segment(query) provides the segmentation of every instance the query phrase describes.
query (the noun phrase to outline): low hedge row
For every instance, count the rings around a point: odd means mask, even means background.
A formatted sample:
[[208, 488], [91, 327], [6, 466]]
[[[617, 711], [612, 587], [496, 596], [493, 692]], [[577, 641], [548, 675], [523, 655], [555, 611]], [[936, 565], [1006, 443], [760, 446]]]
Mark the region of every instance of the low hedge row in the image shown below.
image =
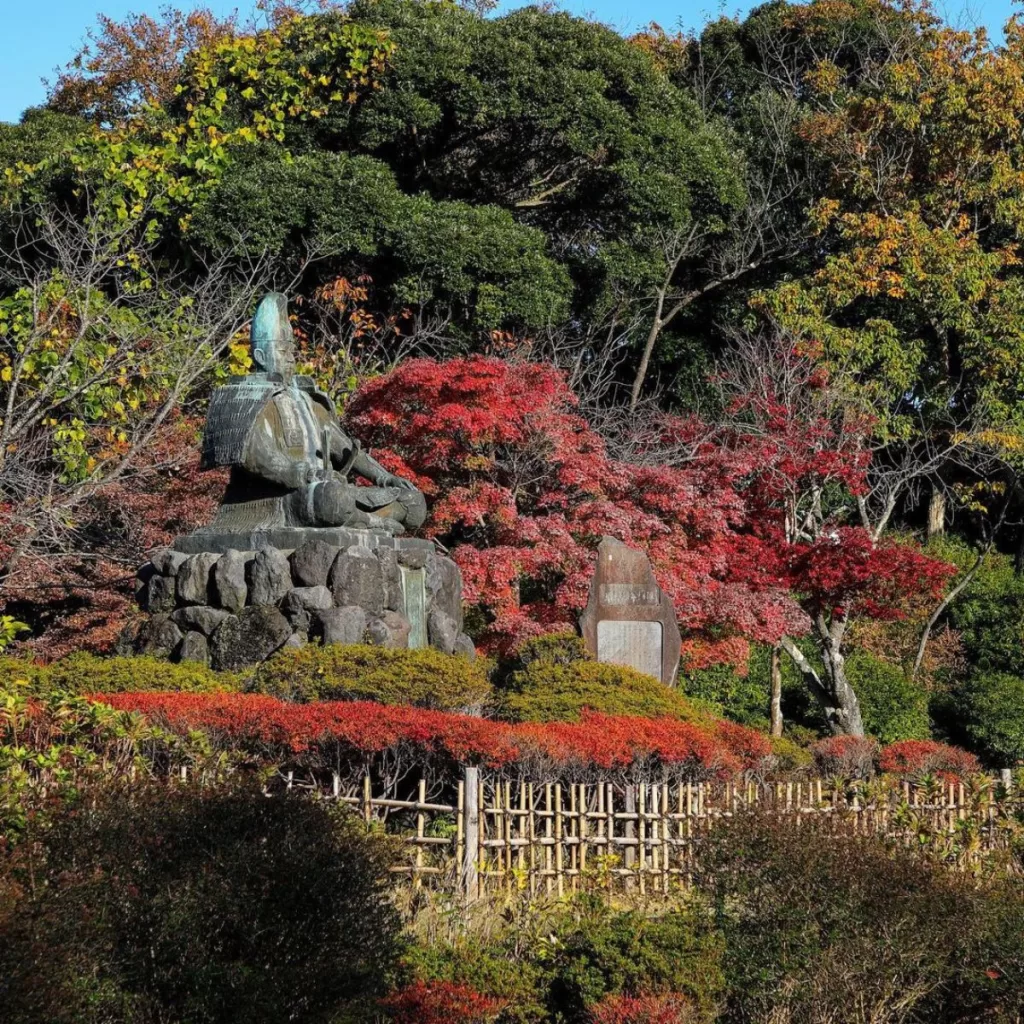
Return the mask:
[[727, 721], [706, 726], [665, 718], [650, 719], [585, 713], [579, 722], [509, 723], [462, 714], [357, 701], [298, 704], [256, 694], [119, 693], [94, 696], [119, 711], [139, 713], [152, 723], [184, 737], [197, 731], [207, 734], [214, 746], [273, 761], [292, 760], [311, 767], [368, 766], [382, 758], [441, 769], [472, 763], [534, 777], [587, 777], [594, 772], [627, 772], [639, 779], [685, 779], [728, 778], [741, 771], [766, 767], [772, 748], [767, 736]]
[[79, 653], [46, 665], [10, 657], [0, 657], [0, 687], [20, 686], [36, 696], [59, 690], [70, 694], [171, 692], [192, 693], [259, 693], [298, 703], [353, 700], [489, 715], [516, 722], [578, 721], [585, 709], [611, 716], [669, 717], [700, 724], [713, 724], [718, 718], [705, 704], [688, 698], [653, 678], [623, 667], [597, 663], [587, 657], [581, 641], [571, 634], [542, 637], [525, 645], [515, 660], [501, 665], [448, 656], [433, 649], [397, 650], [368, 645], [312, 645], [281, 650], [257, 668], [244, 673], [216, 672], [198, 663], [172, 663], [148, 657], [103, 657]]

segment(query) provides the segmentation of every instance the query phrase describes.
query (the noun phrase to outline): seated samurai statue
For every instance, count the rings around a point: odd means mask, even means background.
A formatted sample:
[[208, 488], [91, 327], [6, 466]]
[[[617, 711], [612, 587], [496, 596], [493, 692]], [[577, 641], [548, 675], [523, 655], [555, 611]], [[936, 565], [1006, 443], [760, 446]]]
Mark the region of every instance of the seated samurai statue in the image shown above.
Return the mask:
[[[231, 467], [230, 481], [212, 528], [229, 531], [247, 531], [289, 527], [341, 527], [369, 529], [394, 534], [422, 525], [426, 512], [424, 496], [412, 483], [387, 471], [342, 430], [330, 398], [316, 388], [311, 378], [296, 375], [295, 345], [284, 294], [272, 293], [262, 298], [251, 324], [251, 356], [257, 371], [233, 380], [213, 393], [203, 436], [202, 468]], [[366, 487], [352, 482], [353, 475], [366, 480]]]

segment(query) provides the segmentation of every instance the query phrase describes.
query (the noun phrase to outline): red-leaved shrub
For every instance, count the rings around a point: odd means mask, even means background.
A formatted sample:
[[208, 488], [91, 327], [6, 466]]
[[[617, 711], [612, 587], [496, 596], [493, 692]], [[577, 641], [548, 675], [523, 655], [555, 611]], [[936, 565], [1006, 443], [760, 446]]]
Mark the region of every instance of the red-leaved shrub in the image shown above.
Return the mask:
[[443, 981], [431, 982], [417, 981], [382, 1000], [381, 1004], [395, 1024], [489, 1024], [501, 1011], [504, 1005], [502, 1001], [482, 995], [470, 986]]
[[694, 1019], [691, 1005], [685, 997], [677, 993], [635, 996], [609, 995], [604, 998], [590, 1010], [591, 1024], [687, 1024]]
[[882, 771], [914, 778], [919, 778], [926, 775], [937, 775], [947, 780], [962, 779], [981, 770], [976, 756], [963, 749], [928, 740], [903, 740], [887, 746], [880, 754], [879, 765]]
[[868, 737], [844, 736], [835, 736], [818, 741], [812, 748], [816, 769], [822, 775], [830, 777], [855, 778], [866, 778], [874, 773], [879, 750], [878, 742]]
[[442, 770], [464, 764], [543, 775], [582, 776], [595, 771], [624, 773], [639, 781], [657, 778], [702, 779], [728, 776], [759, 767], [771, 754], [770, 740], [755, 731], [726, 722], [704, 727], [670, 718], [651, 719], [584, 713], [579, 722], [509, 724], [460, 714], [367, 702], [323, 702], [297, 704], [262, 695], [229, 693], [199, 694], [146, 692], [100, 695], [95, 698], [121, 711], [137, 712], [182, 736], [198, 729], [219, 745], [261, 757], [286, 758], [311, 766], [367, 766], [382, 757]]

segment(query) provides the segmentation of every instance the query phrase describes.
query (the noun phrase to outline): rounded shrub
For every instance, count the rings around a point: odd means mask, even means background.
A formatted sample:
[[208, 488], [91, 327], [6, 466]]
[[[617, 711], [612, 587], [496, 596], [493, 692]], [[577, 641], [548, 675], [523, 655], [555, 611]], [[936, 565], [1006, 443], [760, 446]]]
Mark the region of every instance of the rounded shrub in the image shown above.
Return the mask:
[[597, 905], [600, 897], [592, 897], [592, 906], [576, 922], [568, 921], [554, 931], [558, 941], [549, 954], [547, 1000], [552, 1019], [582, 1024], [591, 1020], [592, 1010], [613, 995], [636, 996], [644, 994], [671, 994], [679, 1004], [686, 1004], [692, 1024], [708, 1024], [717, 1019], [723, 988], [723, 951], [720, 938], [705, 908], [697, 901], [668, 913], [658, 914], [614, 910]]
[[489, 706], [493, 695], [486, 663], [469, 661], [466, 657], [446, 655], [432, 648], [409, 650], [358, 644], [354, 645], [311, 645], [279, 651], [257, 668], [248, 688], [252, 691], [298, 702], [337, 700], [359, 700], [390, 704], [403, 704], [440, 710], [477, 711]]
[[515, 653], [506, 666], [509, 671], [520, 671], [531, 665], [567, 666], [577, 662], [591, 660], [582, 638], [575, 633], [563, 631], [530, 638], [519, 645]]
[[949, 780], [966, 778], [980, 771], [980, 765], [975, 755], [963, 749], [930, 740], [905, 740], [890, 745], [881, 752], [878, 762], [881, 771], [920, 780], [928, 776], [939, 776]]
[[566, 664], [553, 664], [538, 660], [508, 677], [498, 699], [498, 714], [508, 720], [522, 722], [578, 721], [586, 708], [605, 715], [657, 718], [667, 716], [698, 723], [708, 717], [705, 710], [682, 694], [652, 677], [625, 667], [581, 660]]
[[156, 1020], [213, 1024], [276, 1024], [286, 1020], [328, 1021], [354, 1001], [379, 999], [397, 979], [397, 966], [405, 946], [400, 918], [388, 897], [387, 869], [396, 853], [386, 838], [367, 834], [364, 825], [338, 807], [297, 797], [268, 800], [260, 786], [240, 783], [225, 787], [99, 787], [61, 815], [26, 854], [33, 863], [0, 861], [0, 880], [23, 881], [30, 869], [36, 881], [6, 913], [0, 902], [0, 996], [5, 1024], [107, 1024], [153, 1024]]
[[418, 942], [410, 948], [405, 961], [418, 980], [433, 987], [443, 986], [485, 993], [507, 1007], [501, 1018], [502, 1024], [546, 1024], [550, 1020], [545, 1004], [547, 977], [545, 965], [533, 958], [531, 950], [521, 950], [521, 956], [509, 948], [518, 939], [508, 927], [506, 918], [504, 931], [488, 939], [469, 934], [448, 941]]
[[843, 736], [834, 736], [819, 740], [811, 749], [816, 771], [823, 776], [847, 779], [868, 778], [875, 773], [880, 747], [872, 737]]
[[787, 773], [804, 771], [814, 765], [814, 756], [809, 748], [801, 745], [789, 737], [770, 737], [772, 757], [778, 770]]
[[739, 672], [731, 666], [720, 665], [687, 672], [680, 675], [680, 687], [689, 696], [713, 706], [720, 714], [738, 723], [754, 727], [767, 728], [770, 693], [767, 665], [768, 648], [764, 650], [764, 657], [760, 651], [754, 652], [748, 672]]
[[974, 749], [993, 767], [1011, 767], [1024, 760], [1024, 678], [1006, 673], [986, 673], [973, 678], [958, 696], [957, 702], [964, 731]]
[[712, 903], [725, 948], [726, 999], [719, 1020], [733, 1022], [924, 1022], [935, 1024], [986, 1020], [1008, 1022], [1019, 1020], [1024, 1007], [1024, 897], [1018, 879], [978, 879], [871, 836], [854, 835], [832, 816], [801, 816], [800, 820], [742, 813], [721, 822], [709, 832], [697, 865], [696, 886]]
[[242, 678], [229, 672], [215, 672], [206, 666], [193, 662], [172, 663], [152, 657], [105, 657], [85, 652], [79, 652], [45, 665], [16, 657], [0, 657], [0, 688], [24, 687], [27, 692], [39, 696], [56, 690], [78, 695], [135, 692], [176, 692], [199, 693], [234, 692], [242, 688]]

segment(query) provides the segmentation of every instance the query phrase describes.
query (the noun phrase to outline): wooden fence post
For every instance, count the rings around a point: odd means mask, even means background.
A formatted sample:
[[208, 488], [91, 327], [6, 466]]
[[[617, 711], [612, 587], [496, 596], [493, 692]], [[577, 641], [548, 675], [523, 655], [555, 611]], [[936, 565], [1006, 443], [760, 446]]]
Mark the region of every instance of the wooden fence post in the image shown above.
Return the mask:
[[637, 787], [633, 784], [627, 784], [624, 788], [624, 804], [627, 817], [624, 832], [624, 838], [631, 841], [625, 846], [624, 866], [629, 873], [625, 877], [625, 889], [632, 889], [634, 885], [637, 859], [637, 850], [633, 844], [637, 836], [636, 820], [635, 816], [637, 812]]
[[468, 902], [474, 900], [479, 896], [479, 867], [478, 863], [480, 834], [479, 771], [477, 767], [466, 766], [464, 770], [463, 789], [463, 831], [464, 837], [462, 863], [460, 867], [462, 893]]

